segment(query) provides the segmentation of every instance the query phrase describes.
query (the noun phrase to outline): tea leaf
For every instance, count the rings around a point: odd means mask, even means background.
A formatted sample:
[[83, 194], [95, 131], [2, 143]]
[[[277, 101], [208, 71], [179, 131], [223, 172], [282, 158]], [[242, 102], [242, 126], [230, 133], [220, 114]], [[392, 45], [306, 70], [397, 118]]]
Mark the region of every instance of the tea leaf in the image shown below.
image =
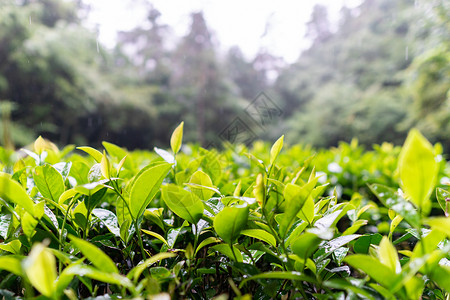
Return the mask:
[[291, 246], [294, 253], [304, 260], [311, 256], [317, 249], [321, 241], [321, 239], [316, 235], [312, 233], [306, 232], [298, 237], [297, 239], [293, 241]]
[[92, 262], [95, 267], [104, 272], [111, 273], [119, 273], [119, 272], [115, 264], [108, 255], [107, 255], [96, 246], [84, 240], [78, 238], [72, 235], [68, 235], [73, 245], [79, 249], [83, 254], [85, 256]]
[[10, 272], [18, 276], [23, 276], [22, 267], [21, 263], [23, 258], [24, 257], [18, 256], [9, 255], [7, 256], [0, 256], [0, 269], [5, 271]]
[[399, 169], [401, 182], [400, 183], [403, 190], [410, 198], [411, 201], [427, 215], [431, 209], [430, 196], [435, 184], [438, 170], [438, 164], [435, 159], [434, 149], [425, 137], [421, 135], [419, 131], [412, 129], [409, 133], [399, 157]]
[[226, 243], [231, 244], [239, 237], [241, 231], [246, 225], [248, 217], [249, 209], [246, 203], [245, 205], [239, 206], [225, 207], [215, 216], [214, 221], [214, 228], [216, 232]]
[[141, 229], [143, 232], [156, 238], [168, 246], [169, 246], [168, 242], [167, 241], [164, 237], [159, 234], [148, 230], [142, 229]]
[[199, 250], [206, 246], [211, 244], [220, 242], [220, 240], [214, 237], [209, 237], [204, 240], [198, 245], [196, 250], [195, 251], [195, 256]]
[[166, 176], [171, 168], [171, 164], [164, 163], [148, 168], [145, 172], [141, 173], [134, 183], [130, 193], [130, 197], [129, 204], [132, 216], [136, 218], [140, 217], [144, 212], [146, 208], [158, 192], [163, 181]]
[[43, 244], [39, 243], [39, 244], [34, 245], [29, 255], [23, 262], [23, 268], [28, 278], [31, 283], [39, 292], [47, 297], [52, 297], [55, 291], [55, 282], [57, 277], [56, 266], [56, 260], [54, 256]]
[[[230, 245], [224, 244], [220, 244], [213, 246], [209, 249], [217, 251], [225, 255], [229, 258], [236, 261], [237, 258], [237, 262], [243, 262], [243, 257], [241, 253], [234, 245], [232, 246], [233, 252], [231, 250]], [[233, 253], [234, 251], [234, 255]], [[236, 260], [235, 258], [236, 256]]]
[[420, 216], [417, 211], [411, 203], [407, 201], [401, 196], [393, 189], [379, 184], [368, 185], [370, 189], [385, 206], [393, 210], [405, 219], [408, 223], [414, 227], [418, 227], [420, 224]]
[[1, 198], [9, 202], [17, 204], [24, 208], [31, 216], [36, 216], [34, 207], [34, 203], [30, 197], [21, 185], [16, 181], [12, 180], [9, 174], [0, 171], [0, 198]]
[[162, 187], [162, 197], [164, 201], [171, 211], [173, 211], [175, 214], [193, 224], [195, 224], [199, 221], [203, 214], [204, 207], [202, 201], [194, 194], [174, 184], [170, 184]]
[[184, 122], [181, 122], [177, 128], [176, 128], [172, 134], [170, 141], [171, 148], [174, 154], [177, 154], [179, 151], [181, 147], [183, 135], [183, 130]]
[[434, 218], [431, 218], [426, 220], [425, 223], [429, 225], [430, 225], [433, 230], [441, 231], [442, 233], [446, 234], [449, 239], [450, 237], [450, 218], [448, 217], [438, 217]]
[[54, 168], [50, 165], [47, 164], [43, 166], [39, 166], [35, 168], [35, 172], [33, 178], [38, 189], [42, 196], [55, 202], [57, 202], [65, 189], [63, 178], [61, 174]]
[[270, 165], [273, 165], [274, 162], [278, 156], [283, 146], [284, 136], [283, 134], [273, 145], [270, 151]]
[[97, 208], [92, 210], [92, 214], [99, 218], [103, 224], [107, 227], [109, 231], [115, 235], [115, 236], [120, 237], [120, 229], [118, 225], [118, 221], [116, 215], [112, 212], [108, 210], [104, 209]]
[[85, 146], [81, 146], [83, 147], [77, 147], [75, 148], [81, 150], [85, 152], [94, 158], [94, 160], [98, 163], [100, 163], [103, 157], [103, 154], [99, 151], [91, 147]]
[[307, 183], [303, 187], [289, 183], [287, 184], [284, 191], [284, 196], [286, 203], [286, 207], [290, 208], [285, 211], [284, 216], [280, 224], [279, 232], [281, 237], [285, 238], [288, 231], [292, 225], [296, 217], [299, 212], [303, 207], [307, 199], [314, 188], [316, 184], [318, 179], [317, 178]]
[[383, 286], [389, 289], [394, 284], [397, 279], [395, 272], [383, 264], [375, 258], [367, 255], [355, 254], [345, 258], [344, 261], [353, 267], [362, 271], [368, 275], [377, 282]]
[[202, 200], [207, 200], [211, 198], [215, 193], [213, 190], [205, 188], [206, 187], [214, 188], [211, 179], [207, 174], [200, 170], [199, 170], [192, 174], [192, 175], [189, 181], [189, 183], [193, 184], [194, 185], [190, 185], [190, 188], [194, 194], [195, 194]]
[[241, 231], [241, 234], [244, 235], [258, 239], [266, 242], [274, 247], [276, 247], [276, 241], [275, 237], [266, 231], [261, 229], [247, 229]]
[[132, 279], [136, 282], [144, 270], [153, 264], [164, 259], [175, 257], [176, 255], [173, 253], [162, 252], [157, 254], [146, 260], [142, 263], [132, 269], [127, 275], [128, 279]]
[[389, 268], [397, 274], [401, 272], [401, 268], [397, 252], [395, 248], [386, 236], [384, 236], [381, 241], [378, 249], [378, 253], [380, 260], [380, 262]]

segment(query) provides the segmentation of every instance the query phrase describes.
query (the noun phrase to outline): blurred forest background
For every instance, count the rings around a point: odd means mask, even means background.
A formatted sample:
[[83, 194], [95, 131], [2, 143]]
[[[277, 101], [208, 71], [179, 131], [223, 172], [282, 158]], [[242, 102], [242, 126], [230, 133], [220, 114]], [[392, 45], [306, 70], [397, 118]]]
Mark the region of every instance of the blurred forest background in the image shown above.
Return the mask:
[[[365, 146], [386, 141], [402, 143], [409, 128], [417, 127], [433, 142], [441, 142], [446, 152], [450, 152], [450, 1], [420, 1], [420, 6], [413, 0], [364, 0], [355, 8], [342, 8], [338, 26], [332, 26], [325, 6], [316, 5], [307, 26], [307, 36], [311, 41], [310, 48], [302, 52], [295, 63], [289, 64], [262, 49], [254, 58], [246, 58], [238, 46], [221, 50], [201, 12], [193, 13], [189, 33], [183, 37], [177, 37], [175, 46], [167, 47], [169, 26], [160, 21], [160, 13], [149, 4], [147, 21], [133, 30], [120, 33], [116, 47], [110, 51], [98, 44], [97, 34], [83, 25], [89, 10], [82, 0], [67, 1], [59, 0], [0, 0], [0, 100], [1, 124], [0, 143], [9, 147], [19, 147], [42, 135], [61, 145], [69, 143], [97, 146], [105, 140], [133, 149], [167, 145], [170, 134], [180, 121], [185, 120], [185, 139], [205, 146], [209, 143], [220, 143], [219, 133], [238, 116], [242, 116], [245, 109], [260, 92], [264, 91], [283, 112], [276, 125], [265, 128], [259, 138], [272, 139], [286, 133], [289, 143], [306, 143], [321, 147], [332, 146], [355, 137]], [[257, 133], [257, 124], [245, 121]]]

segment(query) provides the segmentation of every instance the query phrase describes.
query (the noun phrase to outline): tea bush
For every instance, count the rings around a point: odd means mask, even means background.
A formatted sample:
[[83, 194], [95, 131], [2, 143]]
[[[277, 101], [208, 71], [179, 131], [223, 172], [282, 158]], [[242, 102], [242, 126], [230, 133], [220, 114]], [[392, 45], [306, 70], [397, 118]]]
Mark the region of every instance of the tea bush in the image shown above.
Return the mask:
[[450, 165], [442, 156], [440, 145], [432, 146], [416, 129], [410, 132], [402, 148], [386, 143], [365, 151], [356, 141], [328, 150], [317, 150], [298, 145], [284, 147], [284, 136], [271, 145], [257, 141], [250, 150], [241, 145], [229, 146], [226, 150], [204, 149], [195, 145], [182, 145], [183, 123], [172, 133], [170, 150], [138, 151], [131, 152], [105, 141], [102, 153], [94, 148], [67, 146], [61, 150], [48, 141], [38, 137], [32, 148], [14, 152], [0, 148], [0, 250], [0, 294], [4, 299], [27, 298], [52, 299], [106, 298], [179, 298], [202, 299], [212, 298], [261, 299], [450, 299], [450, 196], [449, 187]]

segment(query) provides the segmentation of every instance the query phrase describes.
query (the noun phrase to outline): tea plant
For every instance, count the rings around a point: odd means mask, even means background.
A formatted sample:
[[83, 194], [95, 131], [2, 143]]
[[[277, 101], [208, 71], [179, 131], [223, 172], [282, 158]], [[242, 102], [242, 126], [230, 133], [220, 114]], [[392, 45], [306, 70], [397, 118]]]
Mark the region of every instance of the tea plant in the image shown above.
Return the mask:
[[354, 141], [334, 149], [317, 151], [298, 145], [284, 148], [284, 136], [271, 146], [258, 142], [251, 149], [238, 145], [222, 151], [204, 149], [195, 145], [182, 145], [183, 127], [182, 122], [170, 137], [171, 151], [155, 148], [154, 152], [142, 151], [129, 152], [113, 144], [104, 142], [102, 152], [90, 147], [67, 146], [61, 150], [48, 141], [38, 137], [32, 150], [10, 151], [0, 148], [0, 201], [0, 295], [4, 298], [72, 299], [101, 297], [106, 294], [113, 298], [150, 298], [155, 297], [205, 299], [211, 298], [262, 299], [279, 298], [332, 299], [450, 299], [450, 194], [448, 186], [450, 166], [442, 157], [439, 145], [433, 147], [417, 130], [412, 130], [402, 148], [386, 144], [375, 146], [373, 151], [366, 151]]

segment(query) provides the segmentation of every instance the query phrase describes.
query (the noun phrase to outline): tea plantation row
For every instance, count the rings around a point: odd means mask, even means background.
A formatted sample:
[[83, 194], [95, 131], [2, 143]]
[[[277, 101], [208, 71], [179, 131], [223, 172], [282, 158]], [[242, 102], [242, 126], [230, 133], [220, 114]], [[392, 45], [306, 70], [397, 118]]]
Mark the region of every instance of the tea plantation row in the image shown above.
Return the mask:
[[450, 299], [450, 190], [450, 164], [442, 155], [440, 145], [433, 146], [416, 130], [411, 130], [402, 148], [386, 143], [365, 151], [356, 141], [328, 150], [317, 150], [298, 145], [283, 147], [283, 136], [272, 145], [256, 142], [250, 150], [241, 145], [230, 145], [224, 150], [204, 149], [195, 145], [182, 145], [183, 127], [182, 122], [171, 136], [171, 150], [129, 151], [104, 141], [102, 153], [94, 148], [67, 146], [62, 150], [40, 136], [28, 150], [13, 151], [0, 148], [0, 289], [0, 298], [72, 299], [89, 298], [228, 299]]

